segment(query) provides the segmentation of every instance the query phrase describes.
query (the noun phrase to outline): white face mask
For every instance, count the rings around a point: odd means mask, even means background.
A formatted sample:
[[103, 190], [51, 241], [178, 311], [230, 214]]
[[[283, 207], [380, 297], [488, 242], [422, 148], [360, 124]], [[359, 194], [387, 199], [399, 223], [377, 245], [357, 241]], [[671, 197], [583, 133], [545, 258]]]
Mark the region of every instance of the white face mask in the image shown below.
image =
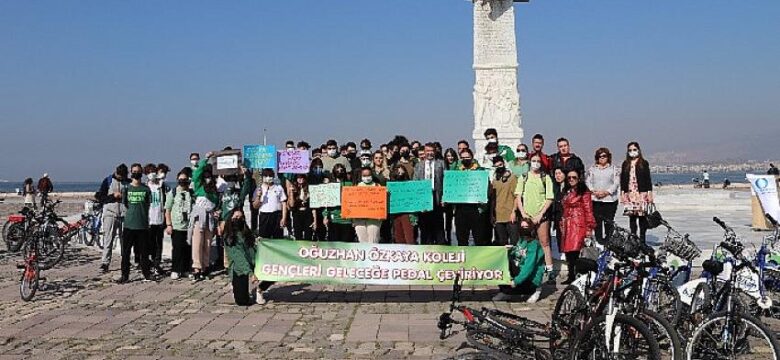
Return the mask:
[[190, 160], [192, 166], [196, 166], [198, 162], [197, 160]]
[[337, 155], [337, 150], [333, 149], [332, 150], [328, 150], [328, 155], [333, 158], [335, 158]]
[[366, 184], [370, 184], [372, 181], [372, 177], [370, 176], [363, 176], [362, 178], [362, 182]]
[[273, 183], [274, 179], [274, 178], [269, 176], [265, 176], [264, 178], [263, 176], [263, 182], [267, 184], [269, 184]]
[[371, 164], [371, 160], [369, 159], [365, 159], [361, 160], [361, 162], [362, 166], [369, 166]]
[[166, 173], [159, 173], [157, 176], [158, 179], [160, 180], [164, 180], [166, 176]]
[[498, 140], [494, 138], [490, 138], [492, 139], [488, 139], [487, 142], [490, 143], [498, 143]]
[[210, 184], [212, 182], [212, 178], [206, 178], [205, 181], [206, 184]]
[[531, 169], [536, 170], [542, 169], [541, 168], [542, 166], [541, 162], [536, 161], [532, 161], [531, 164]]
[[526, 159], [527, 156], [527, 152], [525, 151], [517, 151], [516, 153], [516, 157], [520, 159]]
[[633, 158], [635, 158], [639, 157], [639, 151], [637, 150], [630, 150], [628, 153], [629, 156]]

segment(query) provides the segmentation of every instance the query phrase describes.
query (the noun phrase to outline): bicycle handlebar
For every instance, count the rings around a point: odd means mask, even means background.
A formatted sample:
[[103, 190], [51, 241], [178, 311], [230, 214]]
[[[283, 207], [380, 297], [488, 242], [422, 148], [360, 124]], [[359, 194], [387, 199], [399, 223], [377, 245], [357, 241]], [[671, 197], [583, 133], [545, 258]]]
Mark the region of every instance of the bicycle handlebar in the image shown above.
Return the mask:
[[731, 228], [726, 225], [722, 220], [717, 217], [713, 217], [713, 221], [723, 228], [723, 229], [727, 231], [731, 230]]
[[765, 216], [768, 221], [774, 226], [777, 227], [778, 225], [778, 223], [770, 214], [766, 213], [765, 212]]

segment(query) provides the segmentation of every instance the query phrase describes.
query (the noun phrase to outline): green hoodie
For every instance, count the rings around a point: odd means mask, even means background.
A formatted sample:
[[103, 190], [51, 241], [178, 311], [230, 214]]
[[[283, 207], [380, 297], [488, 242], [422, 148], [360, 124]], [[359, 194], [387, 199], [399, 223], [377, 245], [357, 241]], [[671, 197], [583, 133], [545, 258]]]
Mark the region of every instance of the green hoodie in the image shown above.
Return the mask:
[[204, 187], [203, 173], [207, 164], [208, 159], [201, 159], [198, 164], [197, 168], [194, 169], [192, 177], [193, 177], [193, 188], [195, 197], [205, 197], [211, 202], [216, 205], [219, 200], [218, 193], [214, 192], [215, 193], [207, 192]]
[[541, 286], [545, 269], [544, 262], [544, 253], [537, 239], [526, 240], [522, 239], [510, 250], [509, 257], [519, 271], [512, 281], [516, 285], [520, 285], [529, 279], [537, 287]]
[[234, 209], [239, 208], [243, 210], [244, 201], [250, 193], [252, 182], [252, 178], [249, 176], [245, 176], [239, 192], [234, 188], [228, 188], [221, 194], [220, 198], [221, 220], [226, 221], [230, 215], [230, 212]]

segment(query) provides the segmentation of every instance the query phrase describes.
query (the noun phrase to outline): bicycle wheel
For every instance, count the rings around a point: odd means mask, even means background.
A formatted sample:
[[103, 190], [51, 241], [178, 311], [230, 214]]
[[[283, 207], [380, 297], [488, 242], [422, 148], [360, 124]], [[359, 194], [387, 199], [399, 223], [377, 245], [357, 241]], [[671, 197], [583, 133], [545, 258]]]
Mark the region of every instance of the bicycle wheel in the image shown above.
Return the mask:
[[492, 354], [479, 351], [481, 352], [472, 352], [461, 354], [445, 359], [446, 360], [503, 360], [505, 357], [500, 357]]
[[660, 359], [665, 360], [683, 360], [685, 351], [678, 333], [672, 325], [662, 316], [650, 310], [645, 309], [642, 313], [638, 314], [637, 318], [641, 321], [646, 324], [658, 343], [660, 354]]
[[682, 312], [682, 302], [679, 294], [675, 287], [671, 284], [669, 280], [665, 278], [655, 278], [648, 281], [648, 295], [645, 300], [646, 308], [662, 316], [671, 324], [676, 325], [680, 319], [680, 315]]
[[50, 269], [60, 262], [64, 255], [65, 243], [58, 234], [48, 231], [43, 237], [38, 239], [39, 243], [39, 266], [41, 270], [46, 270]]
[[[585, 298], [578, 287], [570, 285], [563, 290], [556, 303], [552, 316], [552, 320], [559, 333], [558, 344], [551, 344], [551, 348], [559, 348], [563, 345], [576, 339], [582, 323], [588, 310]], [[551, 338], [551, 341], [555, 340]]]
[[658, 343], [649, 328], [638, 319], [624, 315], [603, 315], [595, 318], [587, 324], [575, 342], [572, 348], [571, 359], [614, 360], [634, 360], [659, 359], [660, 355]]
[[6, 249], [8, 249], [7, 240], [7, 233], [8, 235], [10, 225], [14, 224], [13, 223], [7, 221], [3, 224], [1, 236], [2, 236], [2, 243], [5, 243], [6, 245]]
[[472, 329], [467, 331], [466, 335], [467, 343], [471, 346], [492, 356], [503, 359], [521, 359], [534, 360], [536, 359], [532, 344], [530, 344], [530, 349], [525, 349], [513, 345], [501, 334], [497, 331], [492, 329]]
[[734, 313], [720, 312], [714, 314], [702, 323], [694, 332], [686, 351], [688, 360], [699, 359], [771, 359], [776, 360], [780, 359], [780, 346], [774, 334], [763, 324], [752, 316], [741, 313]]
[[20, 293], [22, 300], [26, 301], [30, 301], [33, 297], [38, 288], [39, 279], [39, 275], [40, 270], [36, 261], [28, 261], [22, 274], [20, 282]]
[[[17, 252], [21, 248], [24, 243], [25, 238], [24, 223], [11, 223], [8, 227], [7, 231], [4, 235], [5, 242], [7, 247], [10, 252]], [[8, 223], [5, 224], [8, 225]]]

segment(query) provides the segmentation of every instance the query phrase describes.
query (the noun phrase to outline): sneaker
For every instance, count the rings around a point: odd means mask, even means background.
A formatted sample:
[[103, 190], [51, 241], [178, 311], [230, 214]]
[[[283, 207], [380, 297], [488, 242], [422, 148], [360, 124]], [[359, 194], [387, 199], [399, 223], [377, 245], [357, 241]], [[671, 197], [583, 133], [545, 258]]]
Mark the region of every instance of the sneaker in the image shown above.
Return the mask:
[[256, 290], [255, 295], [255, 300], [256, 304], [260, 305], [264, 305], [268, 302], [267, 301], [264, 296], [264, 293], [258, 290]]
[[172, 279], [170, 280], [178, 280], [180, 277], [179, 273], [175, 272], [171, 272], [170, 278]]
[[539, 299], [541, 295], [541, 291], [542, 290], [538, 289], [526, 300], [526, 303], [536, 303]]
[[156, 275], [161, 276], [165, 276], [165, 271], [160, 267], [156, 267], [155, 269]]
[[125, 277], [121, 277], [115, 281], [118, 284], [125, 284], [129, 282], [129, 279]]
[[508, 294], [502, 293], [504, 292], [500, 292], [492, 298], [492, 301], [498, 302], [509, 301], [514, 298], [513, 297], [513, 296]]
[[204, 278], [205, 277], [201, 274], [203, 273], [195, 273], [197, 274], [193, 274], [191, 279], [193, 283], [202, 281]]
[[103, 273], [104, 274], [109, 272], [109, 265], [107, 264], [102, 264], [100, 267], [101, 273]]
[[147, 277], [143, 277], [145, 278], [141, 281], [145, 283], [151, 282], [153, 282], [156, 280], [151, 276]]
[[552, 265], [546, 265], [545, 267], [545, 271], [546, 273], [550, 273], [553, 272], [554, 268]]

